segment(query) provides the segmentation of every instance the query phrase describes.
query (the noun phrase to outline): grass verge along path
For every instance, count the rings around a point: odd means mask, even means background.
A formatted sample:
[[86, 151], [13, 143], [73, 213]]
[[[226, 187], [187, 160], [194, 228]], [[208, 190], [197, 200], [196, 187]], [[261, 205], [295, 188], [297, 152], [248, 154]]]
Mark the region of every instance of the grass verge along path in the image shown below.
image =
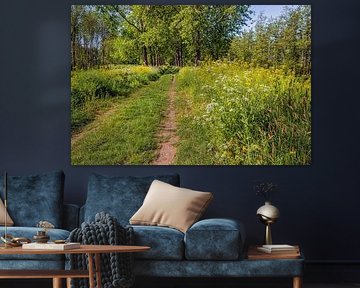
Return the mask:
[[156, 136], [162, 117], [167, 105], [168, 92], [171, 82], [171, 75], [165, 75], [155, 82], [139, 90], [123, 100], [116, 104], [111, 113], [106, 113], [97, 119], [83, 130], [82, 135], [72, 140], [71, 147], [71, 161], [72, 165], [105, 165], [138, 164], [150, 164], [154, 159], [156, 152], [158, 146]]

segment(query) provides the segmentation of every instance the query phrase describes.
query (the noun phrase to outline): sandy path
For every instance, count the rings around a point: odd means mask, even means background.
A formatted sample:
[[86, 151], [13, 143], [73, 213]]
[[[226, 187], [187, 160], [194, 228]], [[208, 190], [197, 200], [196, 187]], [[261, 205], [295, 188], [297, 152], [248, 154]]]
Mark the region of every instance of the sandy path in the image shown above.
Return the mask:
[[171, 84], [168, 94], [168, 107], [166, 113], [166, 115], [161, 124], [161, 130], [157, 136], [160, 141], [160, 148], [158, 154], [157, 159], [153, 161], [152, 165], [167, 165], [172, 164], [176, 153], [176, 148], [175, 146], [178, 141], [178, 137], [176, 134], [176, 125], [175, 102], [176, 95], [175, 86], [175, 77], [174, 77]]

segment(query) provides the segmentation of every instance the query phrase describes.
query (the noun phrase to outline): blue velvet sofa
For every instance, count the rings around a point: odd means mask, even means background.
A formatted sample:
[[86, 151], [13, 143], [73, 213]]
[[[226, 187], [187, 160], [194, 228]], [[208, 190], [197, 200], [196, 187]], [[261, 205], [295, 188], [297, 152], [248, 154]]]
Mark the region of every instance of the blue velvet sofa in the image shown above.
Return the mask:
[[[218, 219], [204, 219], [195, 223], [184, 233], [175, 229], [156, 226], [137, 226], [133, 225], [135, 237], [135, 244], [151, 246], [151, 250], [143, 253], [135, 253], [135, 274], [139, 276], [162, 277], [287, 277], [291, 278], [302, 276], [303, 259], [279, 260], [274, 261], [268, 260], [247, 260], [244, 253], [245, 239], [245, 230], [242, 224], [237, 220], [216, 218]], [[87, 200], [80, 212], [80, 221], [92, 222], [94, 215], [99, 212], [104, 211], [116, 217], [122, 226], [128, 226], [130, 218], [140, 207], [153, 180], [156, 179], [176, 186], [180, 185], [179, 175], [162, 175], [155, 177], [128, 177], [106, 176], [94, 174], [89, 177]]]
[[[15, 237], [25, 237], [31, 239], [38, 231], [44, 229], [36, 227], [39, 222], [45, 220], [53, 224], [56, 228], [47, 230], [51, 240], [67, 239], [71, 230], [78, 226], [78, 205], [63, 204], [64, 182], [64, 174], [61, 170], [53, 172], [29, 176], [13, 176], [8, 177], [8, 212], [15, 225], [7, 228], [7, 233]], [[65, 259], [63, 255], [0, 255], [0, 270], [5, 269], [64, 269], [64, 261]], [[0, 196], [4, 200], [3, 181], [3, 176], [0, 176]], [[0, 230], [1, 237], [5, 232], [5, 228], [1, 225]]]
[[[153, 226], [134, 226], [135, 244], [151, 246], [151, 250], [143, 253], [135, 253], [135, 276], [156, 277], [297, 277], [302, 275], [303, 259], [281, 260], [247, 260], [244, 253], [245, 241], [245, 231], [243, 225], [238, 221], [231, 219], [217, 219], [202, 219], [194, 224], [184, 233], [172, 228]], [[39, 221], [46, 220], [54, 224], [56, 228], [48, 231], [51, 239], [66, 239], [73, 228], [79, 227], [79, 223], [93, 221], [96, 213], [104, 211], [116, 217], [120, 224], [128, 227], [130, 218], [140, 207], [153, 180], [156, 179], [176, 186], [180, 185], [179, 175], [164, 175], [144, 177], [128, 177], [106, 176], [95, 174], [89, 176], [88, 188], [86, 202], [80, 209], [75, 205], [63, 205], [64, 174], [60, 171], [50, 173], [25, 177], [9, 177], [8, 184], [8, 209], [10, 215], [16, 224], [7, 231], [14, 236], [32, 238], [40, 228], [35, 227]], [[0, 269], [64, 269], [64, 257], [55, 255], [0, 255]], [[4, 234], [4, 228], [0, 226], [0, 233]], [[1, 186], [0, 194], [3, 199], [4, 195]], [[0, 184], [4, 180], [0, 175]]]

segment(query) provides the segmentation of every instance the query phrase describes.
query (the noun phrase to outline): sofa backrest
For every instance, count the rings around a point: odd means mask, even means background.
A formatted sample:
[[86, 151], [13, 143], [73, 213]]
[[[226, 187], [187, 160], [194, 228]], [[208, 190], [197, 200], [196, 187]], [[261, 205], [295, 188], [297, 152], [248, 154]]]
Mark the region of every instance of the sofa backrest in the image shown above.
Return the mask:
[[64, 203], [63, 208], [63, 224], [62, 228], [70, 231], [78, 227], [79, 227], [79, 217], [80, 207], [77, 205], [76, 204]]
[[[35, 227], [39, 221], [47, 221], [53, 224], [57, 228], [62, 228], [63, 210], [64, 178], [64, 173], [60, 171], [28, 176], [8, 176], [7, 185], [8, 213], [13, 220], [15, 226]], [[2, 199], [4, 199], [4, 190], [3, 188], [4, 176], [0, 176], [0, 194]]]
[[99, 212], [104, 212], [108, 213], [116, 218], [120, 224], [125, 226], [129, 224], [129, 220], [132, 216], [141, 206], [152, 181], [156, 179], [176, 186], [180, 186], [180, 179], [178, 174], [174, 174], [153, 176], [136, 177], [128, 176], [123, 177], [119, 176], [105, 176], [97, 174], [93, 174], [89, 176], [87, 198], [80, 214], [80, 221], [92, 222], [94, 219], [95, 214]]

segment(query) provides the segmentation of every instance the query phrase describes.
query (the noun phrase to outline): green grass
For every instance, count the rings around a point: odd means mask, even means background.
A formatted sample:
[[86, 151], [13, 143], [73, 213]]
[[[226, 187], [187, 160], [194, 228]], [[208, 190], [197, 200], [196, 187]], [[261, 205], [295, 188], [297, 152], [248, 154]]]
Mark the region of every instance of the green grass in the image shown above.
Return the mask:
[[311, 163], [311, 85], [310, 79], [303, 79], [276, 69], [252, 68], [234, 63], [217, 62], [199, 67], [184, 67], [177, 76], [178, 107], [177, 120], [180, 140], [177, 149], [176, 164], [226, 165], [302, 165]]
[[154, 82], [136, 91], [127, 98], [118, 101], [107, 115], [100, 117], [86, 127], [81, 135], [72, 143], [71, 156], [71, 163], [74, 165], [91, 165], [150, 164], [156, 155], [157, 145], [156, 135], [158, 131], [161, 120], [167, 105], [168, 93], [172, 75], [164, 75], [156, 82]]
[[179, 141], [178, 141], [174, 164], [183, 165], [204, 165], [212, 163], [212, 155], [208, 151], [207, 145], [209, 142], [210, 136], [207, 132], [207, 128], [198, 121], [194, 115], [200, 114], [203, 100], [201, 93], [192, 93], [186, 89], [184, 90], [179, 89], [179, 85], [177, 85], [176, 109], [177, 121], [177, 133], [179, 137]]
[[155, 68], [136, 65], [132, 66], [128, 65], [126, 66], [118, 66], [111, 69], [99, 69], [79, 71], [73, 71], [71, 77], [71, 126], [72, 132], [76, 132], [89, 123], [94, 120], [98, 113], [110, 107], [112, 100], [107, 100], [109, 99], [127, 96], [138, 88], [148, 84], [152, 81], [157, 80], [160, 76], [159, 69]]

